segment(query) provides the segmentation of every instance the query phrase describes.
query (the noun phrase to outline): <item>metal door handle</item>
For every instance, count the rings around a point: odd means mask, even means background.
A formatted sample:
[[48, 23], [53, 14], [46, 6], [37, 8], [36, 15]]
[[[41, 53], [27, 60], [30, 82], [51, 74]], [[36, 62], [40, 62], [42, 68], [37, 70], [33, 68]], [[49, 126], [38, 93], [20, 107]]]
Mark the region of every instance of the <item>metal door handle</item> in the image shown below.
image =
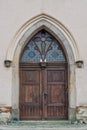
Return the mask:
[[44, 92], [44, 97], [48, 96], [48, 93], [46, 92]]

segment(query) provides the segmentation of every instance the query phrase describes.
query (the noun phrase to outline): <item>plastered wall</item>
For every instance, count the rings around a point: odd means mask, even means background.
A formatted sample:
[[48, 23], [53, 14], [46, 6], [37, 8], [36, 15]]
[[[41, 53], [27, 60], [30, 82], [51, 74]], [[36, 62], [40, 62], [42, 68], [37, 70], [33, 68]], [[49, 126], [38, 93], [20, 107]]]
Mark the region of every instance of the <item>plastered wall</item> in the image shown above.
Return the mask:
[[32, 0], [0, 0], [0, 105], [4, 105], [11, 106], [12, 104], [12, 68], [6, 68], [4, 65], [4, 60], [6, 59], [6, 55], [9, 48], [9, 46], [12, 42], [12, 40], [14, 37], [16, 33], [21, 27], [24, 24], [32, 18], [42, 13], [44, 13], [51, 16], [59, 21], [70, 31], [76, 42], [79, 52], [80, 57], [84, 62], [83, 68], [76, 68], [76, 105], [79, 106], [87, 106], [87, 100], [86, 102], [87, 96], [87, 12], [87, 0], [82, 1], [78, 0]]

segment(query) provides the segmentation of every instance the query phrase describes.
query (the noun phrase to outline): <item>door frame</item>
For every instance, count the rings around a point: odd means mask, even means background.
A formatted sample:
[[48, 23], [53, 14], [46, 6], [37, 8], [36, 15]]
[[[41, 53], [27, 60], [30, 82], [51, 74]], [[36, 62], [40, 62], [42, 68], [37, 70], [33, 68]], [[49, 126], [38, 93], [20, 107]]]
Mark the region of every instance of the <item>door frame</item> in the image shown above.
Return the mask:
[[19, 59], [21, 52], [26, 44], [27, 44], [27, 41], [32, 38], [33, 35], [40, 30], [43, 29], [47, 30], [49, 32], [59, 41], [66, 53], [66, 55], [68, 63], [68, 93], [69, 103], [68, 114], [69, 112], [68, 117], [69, 120], [74, 120], [76, 117], [76, 95], [75, 78], [75, 64], [74, 64], [75, 62], [74, 53], [72, 48], [70, 44], [69, 45], [69, 40], [70, 40], [68, 36], [66, 37], [60, 29], [50, 22], [49, 22], [46, 20], [41, 20], [43, 21], [39, 20], [41, 21], [37, 22], [30, 27], [29, 28], [21, 38], [18, 42], [16, 49], [14, 53], [12, 69], [12, 111], [13, 109], [12, 114], [12, 118], [18, 120], [19, 120]]
[[[19, 96], [19, 107], [21, 104], [22, 106], [24, 102], [25, 103], [27, 104], [23, 106], [30, 105], [25, 102], [26, 101], [21, 102], [22, 97], [20, 97], [24, 95], [25, 95], [22, 90], [22, 95], [21, 94], [21, 87], [23, 87], [23, 83], [26, 84], [25, 81], [24, 83], [22, 79], [21, 81], [22, 75], [20, 74], [24, 72], [22, 71], [26, 72], [24, 71], [39, 71], [39, 86], [38, 86], [40, 90], [39, 91], [40, 93], [38, 94], [41, 94], [39, 98], [39, 100], [41, 104], [38, 105], [40, 105], [39, 111], [40, 111], [40, 115], [36, 117], [35, 116], [31, 117], [33, 116], [30, 116], [29, 121], [30, 119], [33, 120], [54, 120], [52, 119], [57, 120], [66, 119], [66, 121], [68, 117], [66, 116], [69, 116], [65, 114], [64, 116], [59, 116], [61, 117], [57, 116], [52, 117], [47, 116], [47, 109], [48, 103], [47, 105], [48, 98], [47, 100], [47, 95], [46, 96], [46, 100], [44, 103], [45, 98], [44, 96], [45, 92], [47, 94], [48, 92], [48, 86], [47, 77], [47, 73], [50, 69], [52, 72], [52, 70], [56, 71], [55, 70], [61, 71], [61, 69], [64, 73], [64, 76], [65, 80], [61, 82], [65, 83], [64, 84], [64, 86], [63, 87], [68, 89], [67, 86], [68, 88], [67, 84], [68, 80], [67, 77], [68, 79], [67, 67], [68, 69], [67, 62], [58, 62], [54, 63], [50, 62], [44, 62], [30, 63], [32, 62], [28, 63], [27, 62], [21, 63], [21, 60], [19, 66], [20, 80], [20, 84], [19, 91], [20, 89]], [[66, 100], [65, 104], [66, 102], [67, 104], [66, 103], [63, 107], [66, 105], [65, 109], [67, 114], [68, 114], [68, 92], [67, 94], [65, 91], [64, 96], [65, 94], [64, 98], [65, 96], [64, 100], [65, 98]], [[29, 118], [26, 116], [26, 112], [25, 111], [25, 116], [23, 115], [24, 117], [21, 116], [22, 112], [24, 113], [24, 109], [21, 113], [20, 106], [19, 109], [19, 119], [22, 120], [23, 120], [23, 117], [25, 121], [26, 120]], [[27, 82], [27, 86], [28, 84], [30, 82]], [[61, 107], [57, 106], [59, 107], [58, 109]], [[41, 109], [40, 109], [41, 107], [43, 108]], [[45, 104], [46, 102], [46, 106]], [[42, 103], [41, 102], [42, 100]], [[50, 103], [51, 105], [51, 102]], [[41, 105], [42, 104], [42, 107]]]

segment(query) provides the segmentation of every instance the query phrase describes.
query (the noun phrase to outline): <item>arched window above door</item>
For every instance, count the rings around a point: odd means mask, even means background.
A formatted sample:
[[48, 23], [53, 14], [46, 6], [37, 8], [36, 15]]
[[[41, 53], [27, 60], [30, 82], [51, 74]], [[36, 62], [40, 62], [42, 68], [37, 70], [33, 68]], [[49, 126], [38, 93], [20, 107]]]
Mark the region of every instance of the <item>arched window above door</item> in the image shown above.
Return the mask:
[[20, 62], [24, 63], [25, 62], [65, 62], [66, 60], [62, 47], [61, 48], [60, 44], [53, 36], [43, 29], [37, 33], [27, 44], [24, 49], [22, 53]]

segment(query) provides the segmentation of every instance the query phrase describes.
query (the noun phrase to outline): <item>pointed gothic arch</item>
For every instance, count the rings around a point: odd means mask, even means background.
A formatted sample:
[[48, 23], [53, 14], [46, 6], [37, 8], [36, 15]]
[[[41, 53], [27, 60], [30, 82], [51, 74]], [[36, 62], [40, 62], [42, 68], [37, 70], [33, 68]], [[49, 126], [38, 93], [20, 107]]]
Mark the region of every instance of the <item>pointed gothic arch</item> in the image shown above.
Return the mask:
[[75, 77], [75, 59], [74, 55], [73, 50], [69, 42], [69, 40], [68, 36], [64, 35], [66, 34], [61, 31], [62, 30], [58, 28], [53, 24], [45, 19], [42, 19], [37, 22], [36, 22], [32, 25], [28, 27], [27, 31], [22, 35], [20, 39], [17, 43], [17, 45], [12, 49], [16, 48], [14, 52], [14, 54], [13, 58], [11, 57], [9, 57], [9, 55], [11, 51], [8, 54], [8, 59], [13, 59], [13, 64], [12, 68], [13, 70], [12, 71], [13, 75], [12, 79], [13, 77], [12, 84], [13, 84], [12, 89], [12, 102], [13, 114], [13, 118], [15, 118], [19, 119], [19, 59], [21, 52], [26, 44], [27, 44], [27, 40], [28, 42], [32, 37], [37, 32], [42, 29], [45, 29], [46, 30], [56, 38], [62, 45], [62, 46], [64, 49], [66, 53], [69, 69], [68, 68], [69, 78], [68, 84], [69, 88], [68, 86], [69, 100], [69, 109], [68, 107], [69, 112], [68, 119], [72, 120], [73, 119], [75, 118], [76, 102], [76, 98]]
[[32, 119], [44, 119], [48, 120], [57, 119], [55, 120], [64, 119], [68, 120], [68, 78], [67, 67], [68, 69], [67, 62], [67, 58], [64, 49], [62, 48], [62, 44], [58, 41], [48, 32], [44, 29], [42, 29], [34, 35], [26, 45], [22, 51], [22, 53], [20, 57], [19, 69], [20, 75], [19, 74], [20, 79], [19, 95], [19, 117], [21, 120]]

